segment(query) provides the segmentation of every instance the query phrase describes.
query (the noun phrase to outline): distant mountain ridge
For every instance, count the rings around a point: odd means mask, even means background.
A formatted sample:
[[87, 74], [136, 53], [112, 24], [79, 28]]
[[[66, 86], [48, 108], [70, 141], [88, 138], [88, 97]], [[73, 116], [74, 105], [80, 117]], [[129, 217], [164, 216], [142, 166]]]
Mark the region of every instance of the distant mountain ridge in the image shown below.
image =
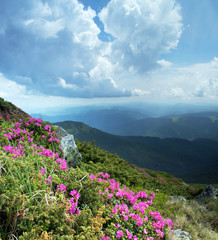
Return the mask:
[[174, 138], [191, 139], [189, 140], [200, 138], [206, 138], [214, 140], [218, 140], [218, 112], [203, 112], [201, 113], [196, 113], [180, 115], [176, 115], [168, 116], [157, 118], [146, 118], [133, 121], [127, 124], [120, 125], [116, 133], [120, 135], [126, 136], [130, 135], [137, 136], [150, 136], [164, 138]]
[[113, 153], [117, 153], [122, 158], [141, 167], [148, 168], [153, 170], [169, 172], [190, 182], [218, 183], [218, 166], [217, 162], [218, 156], [218, 142], [207, 139], [198, 139], [191, 141], [183, 139], [169, 138], [163, 139], [155, 137], [118, 136], [106, 133], [94, 128], [92, 128], [85, 124], [80, 122], [65, 121], [65, 122], [54, 123], [64, 128], [67, 132], [72, 134], [80, 141], [84, 141], [89, 142], [94, 140], [97, 146]]
[[164, 138], [182, 138], [191, 140], [198, 138], [206, 138], [218, 141], [218, 109], [214, 108], [211, 111], [208, 107], [208, 111], [202, 109], [202, 112], [195, 110], [194, 113], [190, 113], [188, 108], [186, 114], [181, 105], [174, 109], [170, 109], [154, 105], [149, 105], [144, 108], [140, 107], [120, 107], [116, 106], [100, 107], [92, 106], [94, 107], [88, 107], [74, 108], [63, 111], [63, 115], [49, 116], [37, 114], [33, 115], [35, 118], [39, 117], [46, 121], [54, 122], [69, 121], [74, 121], [83, 122], [90, 126], [109, 133], [122, 136], [148, 136]]

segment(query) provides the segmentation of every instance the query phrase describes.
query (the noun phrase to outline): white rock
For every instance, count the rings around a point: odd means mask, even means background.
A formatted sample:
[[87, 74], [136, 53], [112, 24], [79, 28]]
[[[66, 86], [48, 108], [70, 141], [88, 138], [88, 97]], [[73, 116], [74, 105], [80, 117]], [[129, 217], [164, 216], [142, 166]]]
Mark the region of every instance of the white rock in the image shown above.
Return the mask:
[[173, 239], [176, 240], [192, 240], [192, 239], [191, 235], [187, 232], [180, 229], [178, 229], [174, 231]]

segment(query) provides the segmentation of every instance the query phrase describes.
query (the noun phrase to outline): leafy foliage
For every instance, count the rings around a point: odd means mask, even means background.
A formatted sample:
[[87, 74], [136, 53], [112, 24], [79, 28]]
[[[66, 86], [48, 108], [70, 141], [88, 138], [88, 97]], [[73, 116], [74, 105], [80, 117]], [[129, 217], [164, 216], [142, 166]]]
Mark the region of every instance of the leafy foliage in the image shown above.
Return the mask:
[[[166, 240], [171, 238], [171, 220], [166, 218], [174, 213], [174, 209], [164, 213], [169, 193], [186, 196], [190, 198], [198, 193], [201, 188], [187, 186], [180, 180], [167, 173], [153, 171], [132, 165], [115, 155], [98, 148], [92, 143], [77, 143], [84, 160], [74, 167], [69, 168], [61, 150], [59, 140], [54, 127], [48, 123], [31, 117], [12, 105], [1, 100], [0, 127], [2, 138], [0, 148], [0, 240], [14, 239], [25, 240], [73, 239], [77, 240], [86, 239], [100, 240], [119, 239], [141, 239], [152, 240], [157, 239]], [[212, 203], [207, 205], [212, 209], [216, 209]], [[164, 219], [161, 215], [165, 215]]]
[[[143, 203], [138, 195], [124, 186], [124, 188], [107, 174], [107, 180], [98, 179], [94, 181], [91, 178], [90, 172], [93, 165], [88, 166], [88, 160], [74, 168], [68, 168], [66, 160], [62, 158], [63, 154], [60, 147], [60, 143], [54, 127], [40, 119], [36, 119], [29, 116], [10, 104], [2, 102], [1, 118], [1, 133], [4, 139], [1, 143], [0, 160], [0, 222], [1, 226], [0, 233], [0, 239], [5, 240], [16, 238], [23, 239], [103, 239], [111, 237], [113, 239], [126, 239], [125, 234], [135, 234], [135, 239], [144, 235], [143, 239], [151, 239], [157, 236], [162, 239], [167, 239], [166, 231], [167, 227], [165, 222], [163, 222], [163, 227], [151, 225], [151, 219], [147, 221], [147, 226], [143, 219], [144, 214], [150, 214], [149, 210], [137, 217], [137, 219], [142, 221], [141, 226], [137, 226], [137, 222], [133, 219], [137, 214], [129, 202], [118, 195], [111, 196], [112, 199], [101, 196], [106, 190], [106, 186], [110, 187], [115, 184], [117, 194], [123, 193], [134, 198], [134, 204]], [[125, 161], [116, 156], [116, 160], [126, 169], [124, 173], [112, 171], [114, 176], [122, 183], [127, 183], [136, 189], [142, 186], [142, 180], [134, 181], [134, 176], [128, 177], [128, 168]], [[114, 207], [118, 204], [121, 206], [125, 203], [130, 209], [132, 220], [125, 222], [122, 221], [122, 215], [118, 215], [119, 221], [111, 216]], [[98, 156], [98, 151], [95, 153], [90, 149], [89, 155], [95, 164], [99, 164], [99, 169], [104, 160], [105, 156], [104, 152]], [[132, 233], [128, 232], [119, 235], [119, 231], [124, 231], [128, 227]], [[147, 203], [146, 208], [153, 204], [153, 196]], [[117, 224], [120, 222], [120, 230], [118, 230], [114, 227], [113, 222]], [[142, 225], [147, 227], [146, 233], [143, 233]], [[115, 190], [111, 190], [113, 195]]]

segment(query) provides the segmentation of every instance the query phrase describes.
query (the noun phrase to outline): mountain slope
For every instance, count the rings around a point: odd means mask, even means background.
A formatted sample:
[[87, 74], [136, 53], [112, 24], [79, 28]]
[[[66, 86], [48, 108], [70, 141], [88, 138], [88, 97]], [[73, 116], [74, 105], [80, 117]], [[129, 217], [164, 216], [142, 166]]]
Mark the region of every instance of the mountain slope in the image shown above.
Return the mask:
[[82, 122], [90, 126], [109, 133], [124, 136], [151, 136], [163, 138], [169, 137], [190, 139], [201, 138], [210, 138], [208, 139], [218, 140], [217, 131], [218, 133], [218, 111], [217, 106], [202, 106], [180, 105], [181, 104], [174, 105], [144, 104], [137, 103], [133, 104], [124, 104], [120, 106], [116, 105], [106, 105], [102, 106], [98, 105], [77, 107], [65, 109], [56, 112], [56, 115], [53, 111], [53, 116], [47, 116], [38, 114], [34, 117], [44, 118], [42, 119], [50, 122], [71, 121], [77, 121]]
[[179, 115], [173, 115], [164, 117], [156, 118], [146, 118], [138, 120], [135, 120], [129, 123], [125, 123], [119, 126], [119, 130], [115, 133], [124, 136], [134, 135], [135, 136], [150, 136], [164, 138], [180, 138], [189, 139], [204, 138], [208, 138], [214, 140], [218, 140], [218, 112], [202, 112], [204, 113], [199, 113]]
[[216, 199], [210, 199], [210, 203], [202, 206], [191, 200], [184, 203], [173, 200], [168, 201], [170, 195], [192, 198], [201, 191], [201, 187], [194, 185], [189, 185], [167, 173], [159, 172], [138, 168], [115, 155], [107, 152], [89, 143], [78, 143], [84, 160], [75, 167], [68, 166], [66, 159], [61, 159], [62, 153], [55, 127], [40, 119], [32, 118], [18, 109], [0, 99], [0, 134], [5, 137], [6, 143], [0, 141], [0, 240], [17, 239], [21, 240], [28, 239], [71, 239], [75, 240], [84, 239], [96, 240], [111, 239], [121, 239], [118, 234], [122, 232], [123, 239], [132, 238], [133, 234], [135, 239], [154, 239], [167, 240], [172, 239], [171, 227], [173, 222], [173, 229], [183, 229], [191, 234], [193, 240], [212, 240], [217, 239], [216, 225], [217, 227]]
[[[123, 239], [127, 239], [129, 233], [126, 229], [130, 230], [138, 239], [157, 238], [162, 240], [171, 238], [170, 229], [172, 225], [172, 220], [161, 217], [161, 207], [166, 204], [168, 197], [163, 191], [170, 189], [169, 193], [190, 196], [197, 193], [198, 189], [193, 189], [178, 179], [167, 176], [167, 180], [175, 180], [168, 182], [157, 177], [154, 178], [126, 162], [126, 161], [93, 146], [83, 147], [83, 161], [75, 167], [69, 166], [66, 159], [62, 158], [63, 154], [55, 127], [40, 119], [32, 118], [5, 102], [0, 102], [0, 126], [2, 135], [6, 137], [6, 143], [0, 142], [0, 240], [18, 239], [22, 240], [27, 239], [70, 239], [74, 240], [85, 239], [95, 240], [116, 239], [119, 232], [113, 225], [119, 224], [119, 229], [122, 229]], [[109, 170], [111, 176], [106, 172], [98, 172], [98, 169]], [[107, 168], [109, 164], [117, 167], [113, 169]], [[127, 216], [124, 222], [123, 207]], [[156, 194], [152, 190], [160, 186]], [[158, 237], [161, 230], [162, 238]], [[90, 157], [96, 162], [90, 162]], [[113, 175], [119, 180], [112, 179]], [[116, 215], [113, 210], [117, 209]], [[146, 228], [146, 232], [142, 231]]]
[[216, 170], [218, 167], [217, 161], [218, 157], [218, 142], [207, 139], [200, 139], [192, 141], [181, 139], [162, 139], [154, 137], [126, 137], [109, 134], [88, 126], [82, 123], [69, 121], [56, 123], [56, 124], [63, 127], [67, 132], [74, 134], [75, 138], [81, 141], [89, 142], [94, 140], [96, 145], [106, 150], [117, 154], [124, 159], [141, 167], [161, 171], [169, 172], [179, 177], [184, 177], [184, 180], [191, 182], [201, 182], [203, 178], [205, 183], [217, 183], [218, 179], [216, 174]]

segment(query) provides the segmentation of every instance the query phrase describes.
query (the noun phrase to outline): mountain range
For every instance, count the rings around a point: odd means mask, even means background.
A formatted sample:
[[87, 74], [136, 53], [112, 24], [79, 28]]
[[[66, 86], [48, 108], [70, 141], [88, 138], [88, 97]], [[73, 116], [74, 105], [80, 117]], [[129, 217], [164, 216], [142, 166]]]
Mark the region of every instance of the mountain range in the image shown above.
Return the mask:
[[206, 138], [216, 140], [218, 140], [218, 112], [203, 112], [201, 113], [196, 113], [179, 115], [175, 115], [167, 116], [156, 118], [145, 118], [137, 120], [132, 121], [128, 123], [125, 123], [119, 126], [116, 130], [116, 134], [126, 136], [130, 135], [137, 136], [150, 136], [164, 138], [180, 138], [187, 139], [191, 140], [199, 138]]
[[92, 106], [76, 107], [62, 110], [52, 116], [40, 114], [32, 114], [32, 116], [41, 118], [46, 121], [52, 122], [71, 121], [75, 121], [82, 122], [94, 128], [96, 128], [102, 131], [117, 135], [126, 136], [147, 136], [163, 138], [179, 138], [191, 140], [198, 138], [206, 138], [214, 140], [218, 140], [218, 109], [213, 106], [205, 108], [200, 106], [178, 105], [163, 105], [165, 106], [151, 104], [143, 105], [137, 104], [139, 105], [105, 106]]
[[[68, 132], [72, 134], [80, 141], [87, 141], [85, 142], [95, 141], [95, 145], [112, 153], [116, 153], [122, 158], [143, 168], [146, 168], [158, 171], [165, 171], [175, 175], [175, 176], [183, 178], [186, 182], [203, 183], [218, 183], [218, 142], [210, 139], [196, 139], [192, 140], [175, 138], [166, 138], [162, 139], [158, 137], [128, 136], [120, 136], [111, 134], [104, 132], [80, 122], [66, 121], [54, 123], [57, 125], [61, 126]], [[217, 121], [214, 117], [211, 121]], [[180, 121], [177, 118], [174, 122]]]

